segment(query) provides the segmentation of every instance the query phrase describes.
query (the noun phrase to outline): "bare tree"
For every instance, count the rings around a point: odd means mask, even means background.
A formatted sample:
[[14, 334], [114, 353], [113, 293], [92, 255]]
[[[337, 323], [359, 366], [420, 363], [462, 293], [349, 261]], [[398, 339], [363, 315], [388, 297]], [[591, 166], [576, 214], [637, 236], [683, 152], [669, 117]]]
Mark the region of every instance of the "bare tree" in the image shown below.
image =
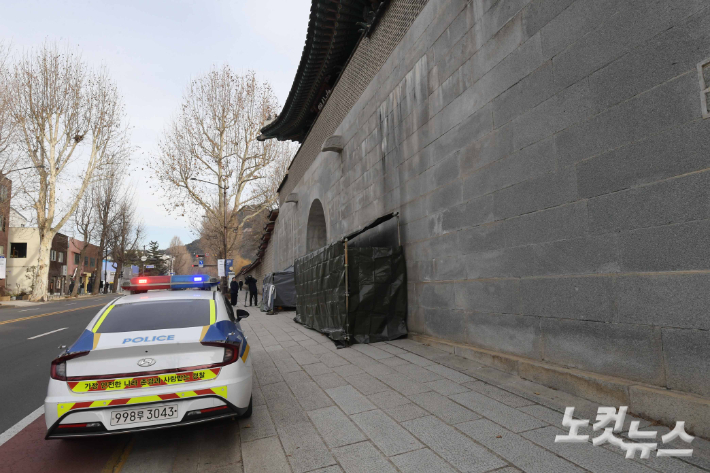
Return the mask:
[[[161, 189], [171, 203], [167, 210], [192, 217], [194, 227], [200, 231], [205, 230], [212, 241], [211, 248], [218, 257], [222, 258], [231, 253], [237, 240], [235, 231], [242, 227], [246, 221], [256, 217], [264, 207], [272, 205], [272, 197], [256, 184], [265, 178], [270, 166], [277, 157], [279, 147], [275, 141], [259, 142], [257, 137], [266, 119], [275, 113], [278, 105], [269, 83], [258, 81], [253, 71], [242, 75], [236, 74], [227, 65], [191, 82], [184, 96], [179, 114], [164, 133], [160, 143], [160, 154], [153, 162], [152, 166]], [[247, 209], [238, 218], [239, 209]]]
[[142, 223], [137, 220], [136, 213], [136, 208], [135, 199], [133, 193], [129, 190], [121, 195], [120, 200], [117, 205], [116, 216], [111, 234], [112, 236], [112, 259], [117, 264], [112, 292], [116, 292], [119, 285], [119, 279], [122, 278], [123, 268], [139, 261], [140, 256], [138, 251], [142, 239], [145, 233]]
[[10, 170], [18, 159], [8, 152], [14, 136], [15, 123], [12, 119], [11, 113], [9, 87], [10, 70], [8, 66], [9, 46], [4, 43], [0, 42], [0, 169], [3, 174]]
[[[97, 269], [103, 272], [103, 260], [110, 254], [111, 232], [114, 230], [115, 222], [118, 217], [118, 206], [117, 204], [121, 197], [120, 190], [122, 186], [123, 176], [122, 170], [125, 168], [121, 159], [113, 159], [111, 165], [105, 167], [99, 175], [96, 182], [92, 188], [93, 198], [97, 223], [97, 240], [99, 244], [99, 258], [97, 258]], [[92, 293], [97, 294], [100, 289], [99, 284], [94, 284], [92, 288]], [[106, 285], [109, 281], [106, 277]]]
[[171, 240], [169, 247], [166, 252], [172, 259], [172, 270], [177, 274], [189, 274], [191, 267], [191, 257], [184, 244], [178, 236], [174, 236]]
[[95, 234], [97, 225], [95, 215], [96, 212], [93, 193], [87, 192], [83, 196], [73, 217], [74, 226], [76, 233], [83, 241], [83, 245], [79, 248], [79, 263], [76, 270], [76, 274], [72, 275], [74, 281], [74, 285], [71, 292], [71, 296], [76, 296], [78, 293], [81, 277], [84, 271], [84, 261]]
[[[18, 153], [13, 153], [11, 147], [16, 136], [16, 124], [12, 118], [9, 88], [10, 69], [9, 64], [9, 59], [10, 47], [6, 43], [0, 42], [0, 204], [4, 209], [3, 214], [8, 214], [11, 196], [10, 187], [7, 176], [8, 173], [18, 167], [19, 157]], [[19, 188], [19, 181], [16, 180], [14, 188]], [[2, 222], [2, 227], [10, 224], [7, 222]]]
[[39, 260], [31, 301], [46, 300], [47, 283], [51, 242], [58, 230], [63, 227], [74, 213], [98, 170], [112, 161], [127, 145], [127, 130], [123, 123], [124, 113], [118, 91], [105, 70], [91, 71], [76, 53], [70, 50], [60, 51], [57, 45], [45, 43], [40, 49], [27, 53], [15, 64], [10, 86], [11, 115], [18, 128], [18, 145], [24, 159], [35, 168], [29, 174], [30, 185], [24, 190], [28, 205], [34, 208], [40, 237]]

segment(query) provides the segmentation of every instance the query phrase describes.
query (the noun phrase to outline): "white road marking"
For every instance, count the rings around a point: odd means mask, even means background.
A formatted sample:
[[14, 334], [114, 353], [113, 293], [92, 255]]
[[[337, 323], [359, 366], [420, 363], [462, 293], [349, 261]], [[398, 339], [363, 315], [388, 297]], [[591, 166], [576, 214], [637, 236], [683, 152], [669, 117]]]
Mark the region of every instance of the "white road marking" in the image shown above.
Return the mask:
[[0, 446], [7, 442], [38, 418], [44, 414], [44, 406], [41, 406], [34, 411], [14, 425], [0, 435]]
[[45, 333], [41, 334], [31, 337], [28, 338], [28, 340], [32, 340], [43, 336], [58, 332], [67, 329], [67, 327], [63, 328], [62, 328]]
[[22, 312], [32, 310], [37, 310], [42, 308], [38, 307], [37, 308], [33, 308], [21, 310], [18, 312]]
[[75, 301], [74, 303], [69, 303], [65, 305], [69, 306], [72, 305], [76, 305], [77, 304]]

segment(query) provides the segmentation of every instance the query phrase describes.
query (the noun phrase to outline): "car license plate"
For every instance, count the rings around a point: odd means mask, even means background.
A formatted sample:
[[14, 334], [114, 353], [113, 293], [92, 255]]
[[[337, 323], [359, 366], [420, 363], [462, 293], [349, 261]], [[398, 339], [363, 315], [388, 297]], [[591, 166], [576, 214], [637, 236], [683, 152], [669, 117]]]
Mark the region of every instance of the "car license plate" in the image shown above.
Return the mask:
[[110, 426], [147, 422], [168, 419], [176, 419], [178, 416], [178, 410], [176, 405], [170, 405], [166, 406], [159, 406], [128, 410], [112, 411]]

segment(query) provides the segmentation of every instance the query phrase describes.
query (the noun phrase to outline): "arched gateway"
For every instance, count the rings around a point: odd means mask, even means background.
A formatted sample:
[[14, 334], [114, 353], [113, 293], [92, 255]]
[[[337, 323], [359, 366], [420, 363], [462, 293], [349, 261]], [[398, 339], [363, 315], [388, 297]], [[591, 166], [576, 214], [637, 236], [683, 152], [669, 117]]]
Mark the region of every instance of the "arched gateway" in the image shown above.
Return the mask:
[[325, 216], [322, 204], [319, 199], [315, 199], [312, 204], [309, 213], [307, 228], [307, 240], [306, 244], [307, 248], [307, 253], [314, 251], [326, 245], [327, 243], [327, 233]]

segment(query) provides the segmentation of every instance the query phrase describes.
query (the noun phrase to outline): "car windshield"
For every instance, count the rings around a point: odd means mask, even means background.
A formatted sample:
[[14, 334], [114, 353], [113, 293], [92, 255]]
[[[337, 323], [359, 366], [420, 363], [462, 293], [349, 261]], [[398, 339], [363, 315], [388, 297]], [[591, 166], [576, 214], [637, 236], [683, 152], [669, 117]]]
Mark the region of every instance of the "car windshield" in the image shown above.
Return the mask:
[[210, 325], [210, 300], [200, 300], [150, 301], [115, 305], [110, 311], [98, 328], [97, 333], [111, 333], [168, 329], [192, 327]]

